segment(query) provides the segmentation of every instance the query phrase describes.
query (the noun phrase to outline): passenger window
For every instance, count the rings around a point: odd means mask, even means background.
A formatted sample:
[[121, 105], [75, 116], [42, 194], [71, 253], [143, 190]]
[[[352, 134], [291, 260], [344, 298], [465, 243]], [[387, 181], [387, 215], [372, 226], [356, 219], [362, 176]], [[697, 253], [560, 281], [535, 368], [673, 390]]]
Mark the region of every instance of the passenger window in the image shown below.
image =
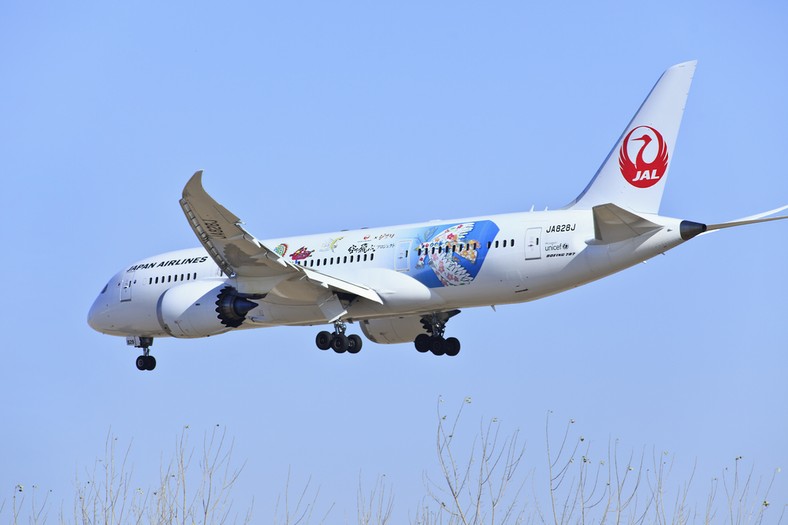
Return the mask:
[[499, 246], [499, 242], [497, 239], [495, 242], [495, 248], [498, 248]]
[[344, 256], [343, 259], [343, 263], [347, 263], [347, 256]]
[[492, 245], [492, 241], [488, 241], [487, 246], [488, 249], [490, 249]]
[[363, 257], [364, 257], [364, 261], [367, 261], [367, 254], [365, 253]]
[[[370, 255], [370, 260], [374, 260], [374, 253], [373, 253], [371, 254]], [[407, 256], [407, 251], [406, 253], [406, 258]]]
[[511, 244], [510, 242], [511, 247], [514, 247], [515, 243], [515, 240], [513, 239], [511, 239]]
[[503, 242], [503, 248], [506, 248], [507, 246], [507, 240], [504, 239]]

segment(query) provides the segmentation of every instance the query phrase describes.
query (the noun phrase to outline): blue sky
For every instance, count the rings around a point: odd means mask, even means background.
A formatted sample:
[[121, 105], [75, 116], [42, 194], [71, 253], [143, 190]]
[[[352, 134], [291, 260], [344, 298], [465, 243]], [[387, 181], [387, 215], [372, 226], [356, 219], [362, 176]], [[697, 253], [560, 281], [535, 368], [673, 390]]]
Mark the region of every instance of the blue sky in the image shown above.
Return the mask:
[[[788, 421], [787, 224], [771, 223], [704, 236], [648, 263], [570, 292], [529, 304], [465, 311], [448, 325], [464, 348], [455, 360], [418, 354], [410, 345], [367, 345], [357, 357], [317, 351], [314, 328], [274, 328], [199, 340], [157, 340], [153, 349], [159, 363], [155, 373], [139, 374], [124, 340], [92, 332], [84, 320], [94, 297], [115, 271], [151, 254], [198, 245], [176, 202], [190, 174], [205, 168], [205, 187], [261, 238], [562, 206], [582, 190], [662, 71], [676, 62], [699, 59], [661, 213], [712, 224], [788, 204], [784, 158], [788, 116], [788, 11], [779, 2], [543, 3], [400, 2], [384, 4], [339, 1], [288, 3], [127, 2], [122, 4], [5, 2], [0, 9], [0, 212], [4, 228], [3, 364], [0, 368], [0, 501], [10, 498], [15, 483], [52, 490], [52, 501], [71, 505], [74, 477], [101, 456], [108, 431], [131, 445], [139, 485], [155, 485], [160, 463], [186, 424], [195, 444], [218, 423], [235, 439], [235, 457], [247, 463], [234, 497], [241, 509], [254, 497], [256, 518], [269, 522], [290, 469], [295, 486], [311, 480], [325, 509], [334, 504], [329, 522], [354, 522], [358, 481], [385, 475], [394, 494], [397, 522], [405, 522], [425, 493], [422, 474], [436, 472], [434, 440], [439, 395], [450, 413], [471, 397], [462, 419], [471, 438], [482, 418], [496, 418], [505, 434], [519, 429], [535, 479], [543, 474], [545, 417], [549, 410], [558, 429], [570, 418], [600, 451], [616, 438], [624, 450], [666, 450], [675, 458], [677, 486], [695, 468], [696, 506], [703, 508], [709, 482], [741, 455], [756, 475], [768, 480], [777, 467], [788, 468]], [[773, 510], [788, 504], [788, 472], [782, 472], [772, 489]]]

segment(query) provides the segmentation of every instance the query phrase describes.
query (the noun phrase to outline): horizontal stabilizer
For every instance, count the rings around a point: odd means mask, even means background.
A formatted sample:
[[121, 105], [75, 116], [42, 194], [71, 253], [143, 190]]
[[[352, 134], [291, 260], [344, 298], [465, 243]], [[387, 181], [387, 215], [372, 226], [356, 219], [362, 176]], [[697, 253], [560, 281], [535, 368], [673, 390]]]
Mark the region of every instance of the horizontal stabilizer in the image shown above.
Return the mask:
[[623, 209], [611, 203], [594, 206], [593, 211], [595, 238], [591, 244], [608, 244], [622, 241], [636, 237], [643, 234], [658, 230], [663, 227], [640, 216]]

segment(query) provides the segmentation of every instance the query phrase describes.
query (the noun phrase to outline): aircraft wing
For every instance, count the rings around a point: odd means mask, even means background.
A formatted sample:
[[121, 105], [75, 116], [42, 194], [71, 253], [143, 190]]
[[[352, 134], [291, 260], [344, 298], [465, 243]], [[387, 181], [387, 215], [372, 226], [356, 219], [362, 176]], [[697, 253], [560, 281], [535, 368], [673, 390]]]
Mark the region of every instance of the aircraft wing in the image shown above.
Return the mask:
[[736, 220], [724, 223], [714, 224], [707, 225], [705, 233], [709, 233], [716, 230], [744, 225], [788, 219], [788, 216], [771, 217], [772, 215], [788, 209], [788, 204], [775, 209], [753, 215]]
[[360, 296], [381, 304], [383, 301], [375, 291], [365, 286], [349, 282], [291, 263], [263, 244], [243, 228], [241, 220], [211, 197], [204, 189], [201, 182], [202, 170], [195, 173], [185, 186], [180, 203], [190, 225], [203, 246], [221, 269], [228, 277], [253, 278], [278, 278], [290, 280], [304, 280], [318, 287]]

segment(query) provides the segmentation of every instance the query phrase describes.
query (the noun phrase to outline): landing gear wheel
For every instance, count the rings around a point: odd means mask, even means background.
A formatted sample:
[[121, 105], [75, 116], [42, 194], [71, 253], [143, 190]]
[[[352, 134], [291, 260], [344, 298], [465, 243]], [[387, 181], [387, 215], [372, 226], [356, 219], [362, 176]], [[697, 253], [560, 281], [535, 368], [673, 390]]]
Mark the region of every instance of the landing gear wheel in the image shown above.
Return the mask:
[[141, 355], [137, 357], [135, 364], [139, 371], [151, 371], [155, 369], [156, 365], [156, 361], [154, 357], [150, 355]]
[[135, 364], [138, 370], [143, 371], [150, 371], [154, 369], [156, 365], [156, 361], [154, 357], [150, 355], [150, 347], [153, 343], [153, 337], [145, 336], [129, 336], [126, 339], [128, 345], [134, 345], [135, 348], [139, 348], [142, 350], [142, 354], [136, 358]]
[[443, 337], [439, 336], [432, 336], [430, 339], [430, 350], [434, 355], [439, 356], [446, 354], [446, 342]]
[[317, 334], [316, 339], [316, 346], [321, 350], [327, 350], [331, 348], [332, 338], [332, 334], [327, 331], [322, 331]]
[[318, 348], [322, 350], [332, 349], [337, 353], [343, 353], [347, 352], [353, 354], [357, 353], [361, 350], [363, 342], [361, 337], [354, 334], [346, 335], [347, 324], [343, 321], [339, 320], [333, 323], [334, 327], [334, 332], [322, 331], [317, 334], [315, 341]]
[[343, 353], [347, 351], [349, 347], [348, 337], [343, 334], [339, 333], [334, 335], [331, 341], [331, 348], [337, 353]]
[[445, 355], [452, 357], [456, 356], [459, 352], [461, 347], [460, 342], [456, 337], [450, 337], [445, 340]]
[[415, 338], [414, 343], [415, 347], [418, 352], [423, 353], [429, 352], [430, 348], [430, 341], [431, 339], [429, 335], [425, 334], [420, 334]]
[[435, 312], [421, 316], [421, 323], [426, 333], [420, 334], [414, 339], [414, 345], [419, 352], [425, 352], [429, 351], [437, 356], [443, 355], [454, 356], [458, 355], [460, 348], [460, 342], [456, 337], [444, 338], [446, 324], [450, 318], [460, 313], [460, 310], [451, 310], [443, 312]]
[[352, 335], [347, 336], [348, 342], [348, 347], [347, 351], [351, 354], [356, 354], [361, 350], [363, 342], [360, 336], [354, 334], [350, 334]]

